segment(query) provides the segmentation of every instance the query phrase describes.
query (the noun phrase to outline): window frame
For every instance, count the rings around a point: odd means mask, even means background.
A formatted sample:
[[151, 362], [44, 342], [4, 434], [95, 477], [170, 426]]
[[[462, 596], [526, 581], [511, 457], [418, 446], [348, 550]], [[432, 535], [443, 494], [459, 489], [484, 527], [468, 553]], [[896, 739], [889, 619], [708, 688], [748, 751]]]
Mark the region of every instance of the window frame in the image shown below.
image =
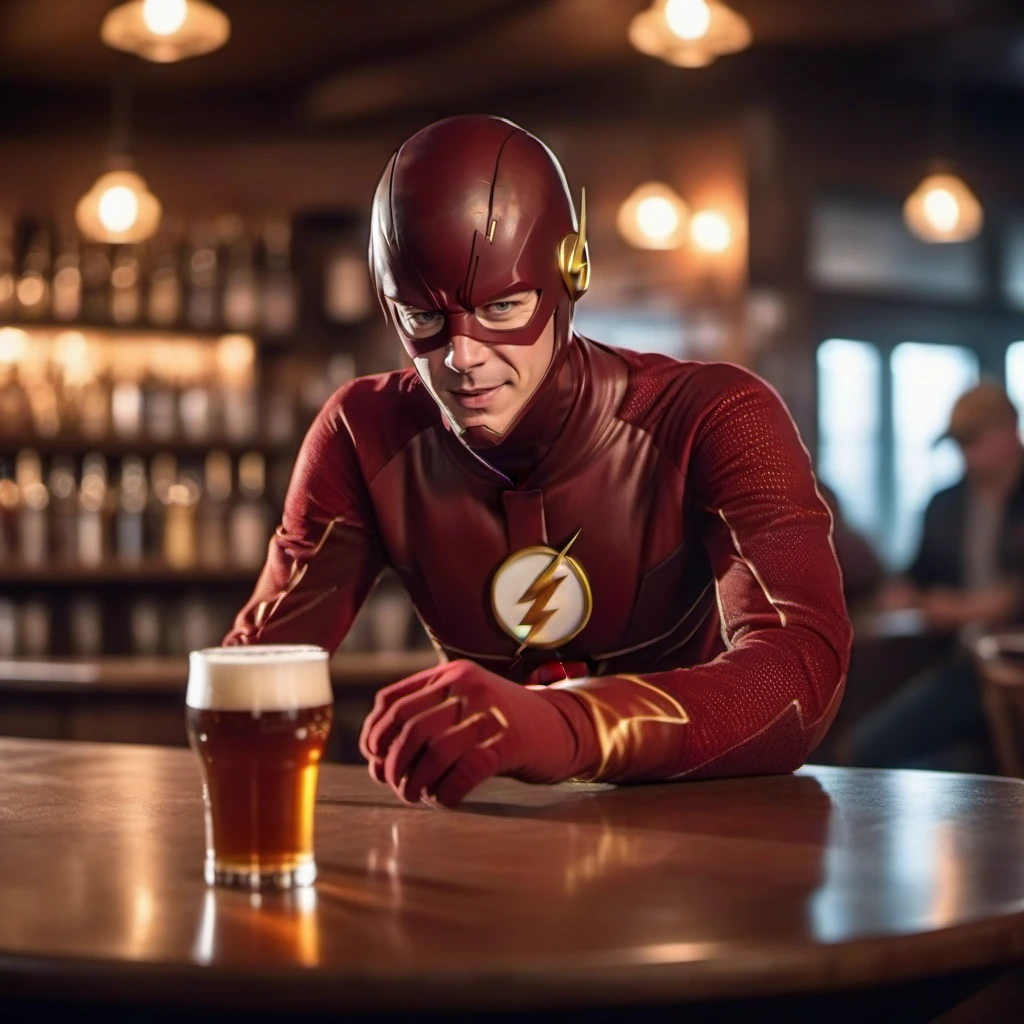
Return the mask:
[[[895, 463], [896, 458], [893, 413], [893, 379], [891, 362], [893, 350], [905, 341], [967, 348], [977, 356], [980, 378], [996, 381], [1006, 388], [1006, 356], [1010, 345], [1024, 340], [1024, 312], [959, 307], [953, 304], [895, 299], [885, 297], [818, 292], [814, 295], [812, 321], [814, 335], [814, 456], [816, 465], [820, 442], [817, 418], [819, 383], [817, 372], [817, 350], [824, 341], [835, 338], [865, 342], [877, 346], [881, 359], [879, 407], [881, 414], [877, 486], [882, 509], [879, 522], [892, 522], [896, 512]], [[872, 536], [879, 554], [895, 572], [904, 568], [906, 564], [891, 565], [883, 536]]]

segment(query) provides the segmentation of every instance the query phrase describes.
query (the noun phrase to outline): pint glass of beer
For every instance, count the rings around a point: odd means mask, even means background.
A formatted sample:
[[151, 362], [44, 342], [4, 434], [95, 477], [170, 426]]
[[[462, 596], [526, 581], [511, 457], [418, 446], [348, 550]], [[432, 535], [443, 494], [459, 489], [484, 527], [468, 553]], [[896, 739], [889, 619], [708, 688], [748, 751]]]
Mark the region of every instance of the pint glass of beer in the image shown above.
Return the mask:
[[236, 885], [251, 889], [290, 888], [312, 884], [316, 876], [313, 840], [315, 803], [319, 765], [330, 730], [333, 706], [327, 651], [317, 646], [270, 645], [203, 649], [191, 653], [186, 703], [188, 736], [202, 766], [206, 833], [205, 879], [209, 884]]

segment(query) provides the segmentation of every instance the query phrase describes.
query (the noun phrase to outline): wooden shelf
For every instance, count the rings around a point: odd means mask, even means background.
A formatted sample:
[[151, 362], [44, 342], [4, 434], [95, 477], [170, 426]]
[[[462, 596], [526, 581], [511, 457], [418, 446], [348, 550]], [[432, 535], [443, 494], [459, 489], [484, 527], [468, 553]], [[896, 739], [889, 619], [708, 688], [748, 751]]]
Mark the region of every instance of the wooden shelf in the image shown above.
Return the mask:
[[20, 319], [6, 319], [0, 322], [0, 328], [9, 327], [29, 332], [42, 331], [49, 333], [65, 331], [76, 331], [122, 338], [135, 336], [149, 340], [174, 342], [180, 340], [214, 343], [226, 335], [241, 334], [250, 337], [259, 350], [268, 350], [274, 354], [284, 354], [296, 348], [296, 343], [302, 340], [305, 334], [297, 326], [287, 333], [269, 333], [258, 327], [247, 330], [231, 328], [222, 325], [206, 329], [198, 329], [183, 323], [164, 327], [146, 323], [124, 324], [105, 322], [58, 321], [51, 319], [28, 320]]
[[13, 584], [44, 586], [82, 584], [97, 585], [120, 584], [158, 585], [171, 584], [201, 584], [254, 585], [259, 572], [259, 568], [242, 568], [235, 566], [198, 566], [190, 568], [177, 568], [160, 561], [148, 561], [135, 565], [123, 565], [111, 559], [98, 566], [88, 566], [77, 564], [49, 564], [41, 566], [31, 566], [8, 562], [0, 566], [0, 587]]
[[90, 439], [82, 435], [60, 435], [53, 437], [42, 437], [35, 435], [15, 435], [0, 433], [0, 454], [13, 455], [23, 449], [33, 449], [43, 456], [60, 455], [80, 455], [95, 453], [109, 457], [122, 457], [128, 455], [149, 456], [166, 452], [181, 456], [202, 456], [214, 449], [224, 450], [233, 457], [253, 451], [269, 457], [295, 452], [299, 442], [298, 438], [280, 442], [270, 442], [259, 440], [243, 442], [214, 438], [204, 441], [175, 438], [164, 441], [147, 438], [112, 438]]
[[[183, 702], [188, 672], [188, 660], [186, 656], [146, 657], [125, 656], [87, 659], [75, 658], [17, 658], [0, 661], [0, 692], [41, 693], [71, 693], [180, 694]], [[332, 681], [337, 688], [384, 685], [405, 677], [437, 663], [437, 656], [431, 649], [388, 652], [339, 652], [331, 660]]]

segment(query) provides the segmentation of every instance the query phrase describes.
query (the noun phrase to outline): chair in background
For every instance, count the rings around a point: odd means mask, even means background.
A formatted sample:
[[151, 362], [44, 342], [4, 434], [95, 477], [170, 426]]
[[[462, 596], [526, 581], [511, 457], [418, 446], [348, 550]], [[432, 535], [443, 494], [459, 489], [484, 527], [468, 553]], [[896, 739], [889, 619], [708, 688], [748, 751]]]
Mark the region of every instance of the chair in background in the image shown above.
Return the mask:
[[1007, 776], [1024, 778], [1024, 633], [1002, 633], [985, 635], [975, 642], [973, 649], [989, 729], [1001, 773]]

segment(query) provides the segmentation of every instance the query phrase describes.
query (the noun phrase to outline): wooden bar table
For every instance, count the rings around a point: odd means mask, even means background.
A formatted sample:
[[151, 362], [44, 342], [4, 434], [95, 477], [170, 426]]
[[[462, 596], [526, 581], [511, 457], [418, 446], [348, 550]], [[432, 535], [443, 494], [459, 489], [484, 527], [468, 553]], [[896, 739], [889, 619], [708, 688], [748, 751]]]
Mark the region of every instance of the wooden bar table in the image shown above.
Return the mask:
[[458, 812], [402, 805], [358, 767], [324, 766], [316, 819], [320, 880], [311, 891], [263, 896], [206, 887], [202, 879], [203, 819], [198, 767], [186, 749], [0, 739], [0, 1018], [83, 1010], [201, 1020], [225, 1011], [261, 1015], [323, 1014], [338, 1019], [448, 1018], [457, 1011], [503, 1016], [533, 1010], [532, 1019], [625, 1019], [640, 1005], [646, 1020], [815, 1019], [880, 1020], [925, 1020], [997, 975], [1024, 952], [1024, 784], [1013, 780], [935, 773], [806, 768], [794, 776], [621, 788], [575, 784], [537, 788], [499, 779], [482, 786]]

